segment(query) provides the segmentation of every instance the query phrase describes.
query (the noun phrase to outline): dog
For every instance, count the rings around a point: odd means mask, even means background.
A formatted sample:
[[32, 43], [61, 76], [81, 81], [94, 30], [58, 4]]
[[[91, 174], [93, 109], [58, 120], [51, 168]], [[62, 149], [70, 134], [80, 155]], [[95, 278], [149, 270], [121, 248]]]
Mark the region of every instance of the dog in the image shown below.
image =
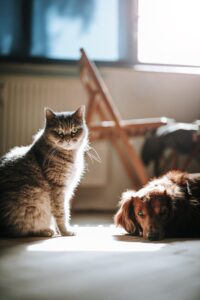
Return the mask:
[[130, 234], [143, 237], [143, 238], [151, 241], [160, 240], [166, 238], [173, 238], [200, 237], [200, 173], [196, 174], [190, 174], [179, 171], [169, 171], [166, 175], [153, 179], [145, 186], [141, 189], [137, 191], [130, 190], [122, 194], [122, 199], [120, 203], [120, 207], [114, 218], [115, 224], [121, 226]]
[[195, 123], [170, 123], [166, 125], [162, 126], [151, 132], [147, 133], [143, 146], [142, 145], [141, 157], [145, 165], [148, 166], [152, 161], [154, 168], [154, 176], [160, 176], [161, 172], [161, 163], [162, 159], [167, 151], [171, 150], [178, 155], [183, 155], [187, 157], [192, 157], [196, 163], [196, 164], [200, 165], [200, 122], [196, 121]]

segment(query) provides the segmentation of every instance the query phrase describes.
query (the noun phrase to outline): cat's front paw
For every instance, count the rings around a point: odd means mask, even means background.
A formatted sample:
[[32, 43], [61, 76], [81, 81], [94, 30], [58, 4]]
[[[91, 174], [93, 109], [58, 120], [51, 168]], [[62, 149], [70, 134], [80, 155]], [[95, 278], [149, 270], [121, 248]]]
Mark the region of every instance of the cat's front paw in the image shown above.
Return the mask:
[[73, 231], [69, 230], [65, 230], [61, 232], [61, 236], [74, 236], [77, 234]]
[[34, 236], [45, 237], [53, 237], [55, 234], [54, 230], [53, 230], [49, 228], [45, 229], [44, 229], [34, 232], [33, 231], [30, 235]]
[[55, 234], [54, 230], [50, 229], [46, 229], [42, 231], [41, 230], [41, 234], [42, 236], [51, 237], [55, 236]]

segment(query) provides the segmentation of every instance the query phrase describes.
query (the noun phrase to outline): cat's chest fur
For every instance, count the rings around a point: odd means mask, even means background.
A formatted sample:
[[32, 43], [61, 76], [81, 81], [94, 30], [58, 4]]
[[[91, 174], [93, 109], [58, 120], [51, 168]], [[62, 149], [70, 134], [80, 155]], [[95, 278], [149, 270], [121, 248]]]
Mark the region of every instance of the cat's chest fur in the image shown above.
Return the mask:
[[73, 152], [67, 153], [56, 153], [52, 159], [46, 165], [44, 170], [46, 179], [47, 179], [52, 187], [57, 186], [64, 187], [66, 188], [71, 185], [76, 185], [80, 178], [84, 168], [84, 152], [80, 150], [78, 154]]

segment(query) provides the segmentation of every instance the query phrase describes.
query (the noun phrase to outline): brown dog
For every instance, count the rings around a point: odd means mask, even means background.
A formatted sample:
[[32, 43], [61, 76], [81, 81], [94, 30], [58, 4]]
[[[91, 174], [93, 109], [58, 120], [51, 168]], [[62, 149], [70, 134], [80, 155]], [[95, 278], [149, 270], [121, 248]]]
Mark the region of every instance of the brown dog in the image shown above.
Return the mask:
[[122, 194], [122, 199], [120, 203], [120, 207], [114, 219], [117, 226], [120, 225], [129, 233], [138, 236], [142, 236], [146, 239], [153, 240], [159, 240], [165, 237], [200, 237], [200, 174], [190, 174], [177, 171], [172, 171], [159, 178], [151, 181], [144, 187], [138, 191], [128, 191]]

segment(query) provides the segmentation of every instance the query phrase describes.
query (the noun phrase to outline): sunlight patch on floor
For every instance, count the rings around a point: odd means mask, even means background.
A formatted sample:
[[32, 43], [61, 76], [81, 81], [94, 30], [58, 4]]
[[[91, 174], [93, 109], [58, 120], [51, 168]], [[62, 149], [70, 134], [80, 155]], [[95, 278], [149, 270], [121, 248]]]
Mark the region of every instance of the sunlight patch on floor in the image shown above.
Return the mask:
[[114, 225], [106, 226], [101, 225], [97, 226], [83, 226], [83, 227], [75, 225], [72, 229], [76, 232], [76, 236], [68, 237], [57, 237], [46, 240], [41, 241], [27, 247], [27, 251], [34, 251], [63, 252], [78, 252], [82, 251], [89, 252], [87, 251], [106, 252], [144, 252], [157, 251], [163, 248], [167, 244], [163, 243], [157, 243], [147, 242], [141, 239], [129, 236], [125, 236], [123, 230], [117, 229]]

